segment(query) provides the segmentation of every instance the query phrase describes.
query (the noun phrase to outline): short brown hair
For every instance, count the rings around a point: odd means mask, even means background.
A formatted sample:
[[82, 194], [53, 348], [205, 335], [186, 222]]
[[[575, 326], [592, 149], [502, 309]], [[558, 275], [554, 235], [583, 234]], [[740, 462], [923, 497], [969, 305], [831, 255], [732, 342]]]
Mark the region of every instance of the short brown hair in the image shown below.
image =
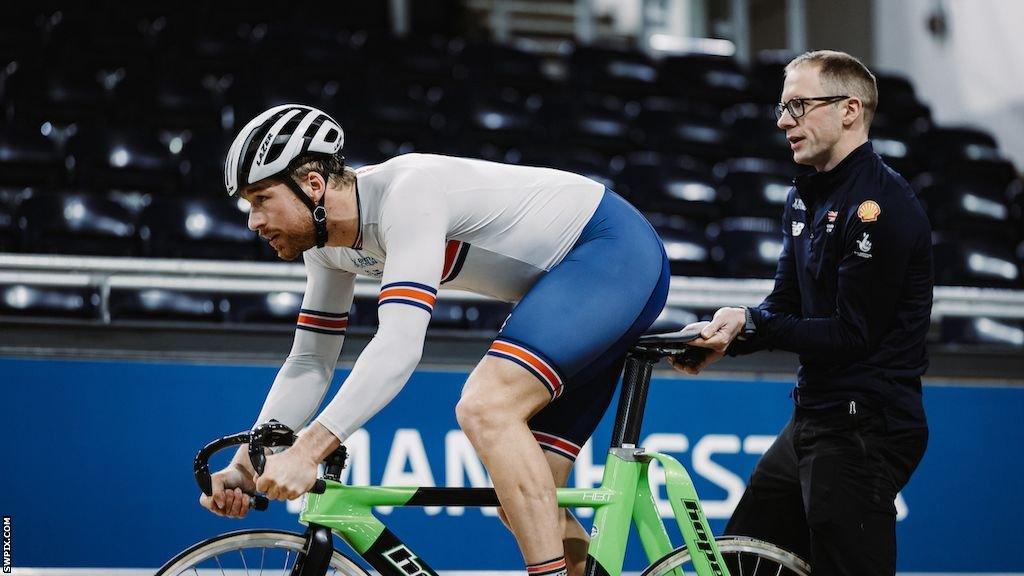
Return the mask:
[[332, 187], [338, 188], [355, 182], [356, 177], [353, 169], [345, 165], [343, 157], [337, 154], [326, 156], [319, 154], [306, 154], [293, 160], [287, 173], [298, 182], [303, 182], [310, 172], [317, 172], [323, 175], [330, 174], [328, 182]]
[[813, 64], [818, 66], [821, 82], [824, 88], [831, 93], [826, 95], [847, 95], [857, 97], [863, 103], [865, 127], [870, 127], [878, 102], [878, 95], [876, 78], [858, 59], [844, 52], [828, 50], [809, 51], [793, 59], [785, 68], [785, 75], [803, 64]]

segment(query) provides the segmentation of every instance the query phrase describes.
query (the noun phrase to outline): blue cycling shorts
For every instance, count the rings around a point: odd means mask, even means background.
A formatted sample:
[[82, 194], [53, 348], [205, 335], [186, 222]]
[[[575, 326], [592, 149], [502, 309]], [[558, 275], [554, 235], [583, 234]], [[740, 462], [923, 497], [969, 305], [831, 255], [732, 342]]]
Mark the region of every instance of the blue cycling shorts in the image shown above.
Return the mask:
[[598, 208], [565, 258], [539, 279], [513, 309], [487, 354], [512, 361], [529, 370], [551, 394], [553, 400], [530, 420], [529, 425], [542, 448], [573, 460], [604, 414], [614, 392], [628, 349], [656, 319], [666, 302], [670, 278], [669, 265], [662, 242], [647, 220], [632, 206], [607, 188]]

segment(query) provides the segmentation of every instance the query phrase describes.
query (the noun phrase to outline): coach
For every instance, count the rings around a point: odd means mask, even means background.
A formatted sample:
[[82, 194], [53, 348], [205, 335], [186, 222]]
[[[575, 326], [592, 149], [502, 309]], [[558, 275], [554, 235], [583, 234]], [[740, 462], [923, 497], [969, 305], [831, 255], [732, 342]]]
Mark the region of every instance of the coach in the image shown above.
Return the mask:
[[756, 308], [720, 308], [696, 345], [712, 349], [701, 365], [676, 368], [694, 374], [723, 357], [770, 349], [797, 352], [800, 357], [793, 416], [758, 464], [725, 532], [768, 540], [808, 559], [815, 575], [894, 575], [896, 555], [894, 499], [922, 458], [929, 437], [922, 403], [921, 378], [928, 364], [924, 341], [929, 327], [933, 288], [930, 225], [911, 187], [874, 152], [867, 136], [878, 98], [875, 77], [855, 58], [842, 52], [818, 51], [797, 56], [786, 68], [781, 102], [777, 107], [778, 127], [785, 131], [796, 162], [816, 170], [795, 180], [782, 216], [783, 246], [771, 294]]

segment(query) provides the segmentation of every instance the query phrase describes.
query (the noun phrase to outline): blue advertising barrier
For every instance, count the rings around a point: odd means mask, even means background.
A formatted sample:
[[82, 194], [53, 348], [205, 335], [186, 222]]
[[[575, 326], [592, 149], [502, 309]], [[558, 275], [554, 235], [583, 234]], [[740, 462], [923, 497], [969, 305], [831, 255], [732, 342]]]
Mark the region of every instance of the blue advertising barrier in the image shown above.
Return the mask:
[[[276, 372], [273, 367], [0, 359], [0, 394], [4, 426], [0, 484], [0, 513], [11, 518], [13, 566], [47, 567], [155, 567], [187, 545], [217, 533], [249, 526], [302, 530], [295, 520], [295, 504], [273, 503], [271, 510], [240, 521], [216, 517], [199, 508], [190, 464], [197, 449], [215, 437], [249, 428]], [[928, 386], [925, 399], [931, 427], [930, 448], [918, 470], [898, 500], [899, 570], [916, 572], [1024, 571], [1018, 518], [1024, 510], [1020, 448], [1024, 440], [1024, 388]], [[775, 381], [657, 378], [652, 385], [643, 435], [646, 447], [675, 455], [690, 470], [716, 533], [721, 531], [754, 465], [790, 415], [789, 383]], [[397, 399], [348, 442], [352, 458], [346, 479], [353, 483], [477, 486], [487, 483], [485, 472], [455, 423], [454, 410], [465, 372], [418, 371]], [[380, 510], [385, 522], [438, 570], [522, 570], [515, 543], [491, 510], [452, 508]], [[589, 486], [599, 483], [611, 425], [608, 417], [580, 456], [570, 485]], [[645, 564], [639, 546], [633, 542], [626, 568], [639, 571]], [[347, 372], [339, 369], [334, 387]], [[590, 526], [584, 510], [580, 521]], [[471, 534], [474, 546], [463, 545]]]

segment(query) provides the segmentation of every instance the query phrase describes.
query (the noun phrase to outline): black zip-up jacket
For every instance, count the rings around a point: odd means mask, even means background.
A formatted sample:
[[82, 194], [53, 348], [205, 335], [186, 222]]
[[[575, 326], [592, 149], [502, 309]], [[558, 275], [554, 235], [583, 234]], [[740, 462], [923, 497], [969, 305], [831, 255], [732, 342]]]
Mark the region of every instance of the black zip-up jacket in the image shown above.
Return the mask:
[[783, 249], [778, 263], [773, 291], [758, 307], [749, 309], [757, 329], [756, 336], [730, 346], [728, 353], [735, 356], [767, 348], [798, 352], [800, 359], [799, 379], [792, 396], [798, 406], [811, 409], [833, 408], [854, 401], [884, 409], [893, 428], [925, 426], [920, 379], [928, 365], [925, 341], [930, 321], [933, 292], [933, 278], [930, 224], [913, 190], [901, 176], [887, 166], [867, 142], [853, 151], [832, 170], [799, 176], [789, 194], [783, 217]]

